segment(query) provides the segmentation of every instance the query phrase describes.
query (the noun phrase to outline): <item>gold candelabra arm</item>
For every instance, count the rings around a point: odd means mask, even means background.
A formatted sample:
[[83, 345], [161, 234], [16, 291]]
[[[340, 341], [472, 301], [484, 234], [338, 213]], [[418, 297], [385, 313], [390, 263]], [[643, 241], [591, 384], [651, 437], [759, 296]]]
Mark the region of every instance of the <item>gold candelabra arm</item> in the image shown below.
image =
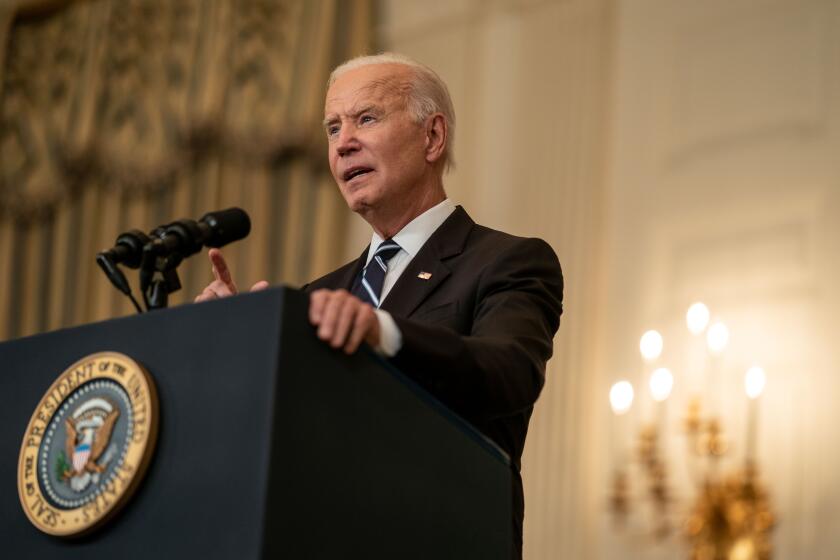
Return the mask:
[[614, 522], [618, 528], [624, 528], [626, 524], [630, 509], [629, 481], [626, 472], [617, 468], [613, 476], [609, 500]]

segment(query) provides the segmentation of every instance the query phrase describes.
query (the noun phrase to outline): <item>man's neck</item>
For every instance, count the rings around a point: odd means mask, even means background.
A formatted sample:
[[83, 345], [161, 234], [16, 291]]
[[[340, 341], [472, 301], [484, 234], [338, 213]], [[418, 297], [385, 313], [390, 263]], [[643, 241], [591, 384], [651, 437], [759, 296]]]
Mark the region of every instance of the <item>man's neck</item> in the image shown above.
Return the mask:
[[387, 216], [377, 216], [367, 220], [376, 233], [384, 239], [392, 238], [409, 223], [416, 218], [445, 199], [446, 195], [441, 184], [440, 189], [428, 190], [425, 196], [416, 200], [411, 204], [403, 208], [398, 209], [393, 215]]

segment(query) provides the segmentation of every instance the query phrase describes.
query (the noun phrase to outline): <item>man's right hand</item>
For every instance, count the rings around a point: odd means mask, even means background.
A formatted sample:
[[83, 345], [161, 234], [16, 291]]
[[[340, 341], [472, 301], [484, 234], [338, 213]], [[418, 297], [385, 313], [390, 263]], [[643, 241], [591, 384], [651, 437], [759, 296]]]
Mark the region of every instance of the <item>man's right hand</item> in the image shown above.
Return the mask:
[[[209, 250], [208, 255], [211, 262], [214, 279], [195, 299], [195, 302], [201, 302], [226, 297], [237, 294], [238, 290], [235, 283], [232, 278], [230, 271], [220, 250], [214, 248]], [[250, 291], [258, 291], [266, 288], [269, 286], [268, 282], [262, 280], [253, 285]]]

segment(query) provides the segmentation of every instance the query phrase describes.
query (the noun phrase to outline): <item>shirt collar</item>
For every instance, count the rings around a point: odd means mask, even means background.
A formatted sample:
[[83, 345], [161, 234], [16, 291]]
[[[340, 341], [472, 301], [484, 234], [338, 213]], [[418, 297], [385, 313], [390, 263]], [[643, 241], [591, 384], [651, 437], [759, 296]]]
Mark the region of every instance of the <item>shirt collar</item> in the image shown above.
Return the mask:
[[[448, 198], [418, 216], [401, 229], [392, 239], [412, 258], [416, 255], [425, 243], [456, 208], [454, 203]], [[376, 250], [384, 239], [373, 231], [367, 258], [367, 263], [371, 260]]]

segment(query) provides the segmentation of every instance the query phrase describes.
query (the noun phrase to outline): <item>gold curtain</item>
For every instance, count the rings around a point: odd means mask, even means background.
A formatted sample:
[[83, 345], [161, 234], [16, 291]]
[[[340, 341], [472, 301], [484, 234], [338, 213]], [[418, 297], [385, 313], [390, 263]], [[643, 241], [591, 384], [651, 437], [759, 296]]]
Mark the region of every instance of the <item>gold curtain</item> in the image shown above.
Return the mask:
[[[299, 284], [338, 265], [341, 237], [347, 212], [329, 174], [321, 124], [324, 87], [329, 70], [340, 61], [368, 50], [371, 24], [371, 0], [92, 0], [72, 2], [43, 1], [6, 3], [0, 16], [0, 213], [0, 340], [132, 313], [131, 303], [110, 284], [94, 262], [95, 253], [112, 245], [119, 232], [134, 228], [146, 231], [176, 218], [199, 216], [210, 210], [239, 206], [250, 214], [253, 228], [248, 240], [224, 249], [242, 290], [258, 279]], [[211, 278], [205, 255], [196, 255], [179, 268], [183, 289], [170, 297], [170, 306], [192, 299]], [[127, 271], [136, 297], [140, 296], [133, 271]]]

